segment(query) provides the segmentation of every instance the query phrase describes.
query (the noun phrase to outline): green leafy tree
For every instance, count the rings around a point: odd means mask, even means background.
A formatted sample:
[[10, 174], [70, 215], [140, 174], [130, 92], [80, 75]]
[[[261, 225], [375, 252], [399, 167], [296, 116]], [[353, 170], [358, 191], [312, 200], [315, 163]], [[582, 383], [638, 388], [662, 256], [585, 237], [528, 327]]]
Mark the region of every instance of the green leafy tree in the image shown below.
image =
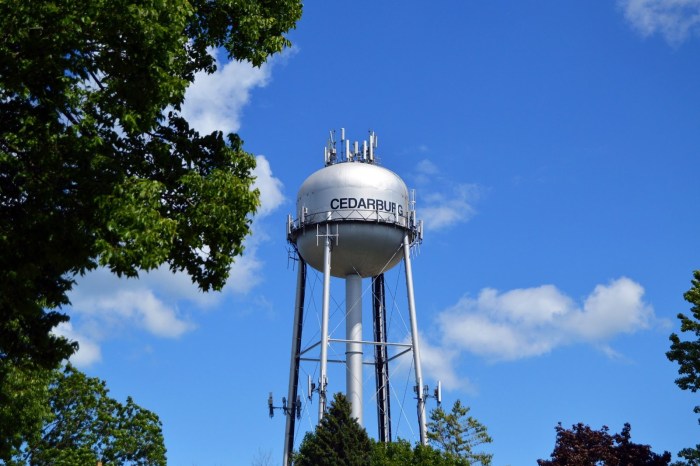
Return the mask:
[[330, 404], [328, 411], [314, 431], [306, 434], [293, 461], [295, 466], [353, 466], [370, 465], [372, 449], [372, 444], [365, 429], [358, 424], [357, 419], [351, 417], [351, 406], [344, 394], [336, 393], [333, 400]]
[[650, 446], [631, 443], [630, 424], [626, 423], [621, 433], [611, 435], [607, 426], [603, 426], [601, 430], [593, 430], [588, 426], [581, 423], [575, 425], [570, 429], [564, 429], [560, 422], [555, 429], [557, 433], [555, 447], [550, 460], [537, 460], [538, 466], [591, 466], [595, 465], [624, 466], [630, 465], [639, 466], [667, 466], [671, 460], [671, 455], [668, 451], [660, 455], [653, 452]]
[[23, 438], [16, 439], [12, 446], [4, 451], [0, 459], [9, 465], [93, 465], [100, 461], [105, 465], [156, 466], [166, 464], [165, 449], [160, 420], [156, 414], [139, 406], [129, 397], [124, 405], [109, 397], [105, 382], [97, 378], [91, 378], [69, 365], [64, 370], [42, 371], [50, 376], [45, 385], [36, 389], [32, 396], [27, 396], [25, 400], [38, 406], [31, 417], [34, 422]]
[[[669, 360], [679, 363], [679, 376], [674, 382], [683, 390], [689, 390], [694, 393], [700, 388], [700, 270], [695, 270], [692, 286], [684, 295], [684, 299], [691, 304], [692, 318], [680, 312], [677, 316], [681, 322], [681, 332], [687, 332], [695, 339], [683, 341], [675, 332], [670, 335], [671, 349], [666, 354]], [[695, 466], [700, 465], [700, 443], [694, 447], [685, 448], [678, 453], [679, 457], [684, 458], [687, 464]], [[694, 413], [700, 413], [700, 406], [695, 406]]]
[[430, 420], [427, 425], [427, 437], [430, 444], [436, 448], [443, 451], [452, 456], [466, 460], [468, 464], [475, 464], [490, 465], [493, 454], [474, 451], [480, 445], [492, 442], [492, 438], [488, 435], [487, 428], [476, 419], [468, 415], [470, 409], [458, 400], [454, 403], [450, 413], [445, 412], [440, 406], [430, 412]]
[[470, 462], [464, 458], [457, 457], [444, 451], [438, 450], [430, 446], [425, 446], [418, 444], [412, 447], [408, 441], [400, 439], [398, 441], [385, 443], [377, 442], [373, 442], [373, 448], [371, 462], [372, 466], [470, 466]]
[[165, 0], [149, 2], [134, 0], [34, 0], [30, 1], [0, 0], [0, 271], [0, 361], [29, 358], [51, 369], [75, 350], [75, 345], [51, 333], [51, 329], [69, 318], [60, 311], [77, 276], [102, 264], [120, 276], [137, 276], [138, 272], [167, 264], [172, 271], [185, 271], [203, 291], [223, 287], [233, 258], [243, 252], [243, 240], [250, 231], [250, 219], [259, 204], [259, 193], [252, 189], [255, 158], [243, 150], [242, 141], [236, 134], [198, 134], [180, 114], [185, 92], [197, 71], [214, 72], [216, 67], [208, 48], [224, 47], [230, 59], [248, 60], [258, 67], [269, 56], [290, 45], [284, 34], [297, 23], [302, 11], [301, 0]]
[[4, 375], [4, 383], [0, 385], [0, 460], [8, 461], [24, 442], [35, 443], [40, 439], [42, 427], [52, 414], [49, 403], [49, 385], [53, 376], [52, 372], [29, 362], [25, 361], [18, 365], [8, 364], [3, 365]]

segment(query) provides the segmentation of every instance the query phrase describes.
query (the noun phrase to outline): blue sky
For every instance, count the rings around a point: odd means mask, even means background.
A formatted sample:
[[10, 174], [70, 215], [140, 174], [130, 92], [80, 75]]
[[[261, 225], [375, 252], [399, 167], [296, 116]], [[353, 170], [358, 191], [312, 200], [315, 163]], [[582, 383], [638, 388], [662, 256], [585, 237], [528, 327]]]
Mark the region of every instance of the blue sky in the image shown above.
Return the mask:
[[[259, 69], [223, 60], [216, 75], [200, 77], [188, 93], [185, 112], [199, 130], [238, 131], [258, 160], [257, 176], [264, 201], [243, 257], [239, 259], [223, 293], [202, 295], [182, 276], [158, 269], [135, 280], [117, 280], [102, 270], [83, 278], [72, 294], [71, 323], [59, 331], [80, 341], [81, 350], [72, 360], [87, 373], [105, 379], [117, 399], [129, 395], [162, 418], [170, 465], [244, 465], [269, 456], [273, 465], [282, 462], [284, 417], [267, 418], [266, 400], [272, 390], [278, 404], [287, 387], [296, 273], [288, 258], [284, 224], [303, 179], [321, 167], [328, 130], [345, 128], [350, 138], [363, 140], [370, 128], [378, 133], [381, 164], [399, 174], [417, 194], [417, 212], [426, 224], [425, 238], [412, 260], [426, 382], [443, 381], [446, 407], [459, 397], [487, 427], [495, 442], [483, 449], [494, 454], [494, 465], [525, 465], [550, 456], [557, 422], [569, 427], [578, 421], [617, 432], [630, 421], [633, 441], [674, 453], [697, 442], [699, 429], [693, 409], [698, 397], [675, 387], [676, 366], [665, 359], [669, 334], [679, 328], [676, 314], [690, 309], [683, 297], [698, 261], [700, 185], [697, 181], [700, 130], [700, 0], [623, 0], [619, 1], [522, 1], [368, 2], [309, 1], [297, 29], [289, 35], [295, 46]], [[409, 380], [406, 369], [397, 368], [393, 382], [400, 399]], [[314, 404], [307, 407], [300, 424], [305, 430], [316, 421]], [[403, 438], [417, 439], [406, 421], [398, 431]], [[416, 423], [410, 394], [405, 405], [408, 421]], [[343, 391], [343, 378], [330, 379], [331, 391]], [[374, 433], [369, 402], [365, 408], [369, 433]], [[400, 283], [400, 266], [386, 282]], [[364, 384], [370, 391], [373, 381], [367, 372]]]

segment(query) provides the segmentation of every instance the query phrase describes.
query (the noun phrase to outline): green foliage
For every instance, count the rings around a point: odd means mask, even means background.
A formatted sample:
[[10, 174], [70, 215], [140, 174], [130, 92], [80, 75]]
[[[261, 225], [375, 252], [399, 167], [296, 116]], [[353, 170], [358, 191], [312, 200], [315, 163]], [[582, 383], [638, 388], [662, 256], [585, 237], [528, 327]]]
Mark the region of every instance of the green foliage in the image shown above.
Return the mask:
[[668, 451], [660, 455], [653, 452], [650, 446], [632, 443], [630, 433], [631, 429], [630, 424], [625, 424], [621, 433], [610, 435], [607, 425], [598, 431], [593, 430], [588, 426], [581, 423], [574, 425], [571, 430], [564, 429], [560, 422], [556, 429], [557, 433], [555, 447], [550, 460], [537, 460], [538, 466], [588, 466], [601, 464], [606, 465], [664, 466], [668, 466], [671, 460], [671, 455]]
[[678, 313], [678, 317], [681, 322], [681, 332], [687, 332], [694, 335], [695, 340], [687, 341], [681, 341], [679, 337], [676, 333], [671, 334], [670, 338], [671, 342], [671, 349], [666, 354], [669, 360], [679, 363], [679, 374], [681, 375], [675, 382], [681, 389], [696, 392], [700, 387], [700, 270], [696, 270], [692, 282], [692, 288], [684, 294], [685, 300], [692, 304], [691, 311], [693, 316], [689, 317], [682, 313]]
[[457, 457], [444, 451], [438, 450], [430, 446], [425, 446], [418, 444], [412, 447], [408, 441], [400, 439], [398, 441], [386, 443], [373, 442], [373, 448], [371, 462], [372, 466], [470, 466], [470, 462], [464, 458]]
[[[670, 334], [671, 348], [666, 354], [667, 358], [678, 363], [680, 377], [674, 382], [683, 390], [689, 390], [694, 393], [700, 388], [700, 270], [695, 270], [692, 286], [684, 295], [685, 300], [691, 304], [692, 318], [680, 312], [677, 316], [681, 322], [681, 332], [687, 332], [695, 339], [682, 341], [676, 333]], [[694, 466], [700, 465], [700, 443], [693, 448], [685, 448], [677, 454], [682, 458], [687, 462], [678, 464], [688, 464]], [[695, 406], [694, 413], [700, 413], [700, 406]]]
[[49, 404], [49, 385], [52, 376], [52, 372], [25, 361], [19, 366], [0, 362], [1, 379], [5, 381], [0, 386], [0, 460], [7, 460], [12, 457], [14, 452], [18, 451], [24, 442], [35, 443], [40, 439], [42, 427], [51, 417], [51, 412]]
[[411, 465], [415, 464], [414, 459], [414, 451], [410, 443], [402, 439], [397, 440], [399, 441], [386, 443], [373, 441], [373, 445], [371, 463], [374, 466], [394, 466]]
[[98, 460], [107, 465], [126, 465], [141, 466], [166, 464], [164, 441], [158, 416], [152, 412], [137, 406], [130, 397], [124, 405], [109, 397], [105, 382], [85, 375], [69, 365], [63, 370], [46, 371], [42, 369], [13, 371], [13, 377], [37, 378], [30, 384], [21, 384], [25, 387], [32, 387], [32, 393], [22, 394], [22, 400], [32, 408], [14, 406], [13, 411], [31, 420], [20, 437], [15, 438], [12, 445], [1, 452], [0, 459], [9, 465], [61, 465], [96, 464]]
[[491, 460], [492, 454], [477, 453], [472, 450], [477, 446], [492, 441], [486, 432], [486, 428], [473, 418], [467, 416], [468, 410], [458, 399], [449, 415], [439, 408], [431, 413], [428, 436], [434, 446], [418, 444], [412, 447], [408, 441], [400, 439], [396, 442], [382, 443], [370, 440], [365, 430], [352, 418], [350, 405], [345, 396], [337, 393], [327, 413], [314, 431], [306, 434], [294, 459], [294, 466], [321, 465], [360, 465], [387, 466], [470, 466], [474, 464], [489, 465]]
[[476, 419], [468, 415], [470, 408], [462, 405], [459, 399], [454, 404], [450, 413], [446, 413], [440, 406], [430, 412], [430, 420], [427, 425], [428, 431], [427, 435], [429, 443], [436, 448], [454, 457], [466, 460], [466, 464], [475, 464], [490, 465], [493, 454], [476, 452], [475, 448], [485, 443], [491, 443], [492, 439], [487, 432], [487, 428]]
[[137, 276], [138, 272], [166, 264], [174, 271], [186, 271], [203, 291], [222, 288], [234, 257], [243, 253], [243, 240], [250, 232], [250, 220], [259, 204], [259, 192], [252, 190], [254, 157], [244, 151], [238, 135], [199, 135], [180, 114], [185, 92], [197, 71], [213, 72], [216, 65], [206, 49], [223, 46], [231, 59], [248, 60], [259, 66], [270, 55], [290, 45], [284, 35], [301, 16], [301, 0], [161, 0], [145, 2], [135, 0], [33, 1], [0, 0], [0, 219], [0, 358], [16, 362], [27, 357], [50, 369], [75, 350], [75, 345], [51, 334], [51, 329], [68, 318], [56, 309], [68, 303], [67, 294], [77, 276], [102, 264], [121, 276]]
[[336, 393], [327, 413], [317, 426], [314, 432], [307, 433], [300, 446], [299, 451], [294, 457], [293, 464], [297, 466], [354, 466], [369, 465], [372, 451], [372, 444], [365, 429], [360, 426], [355, 418], [351, 418], [351, 406], [344, 394]]
[[700, 444], [693, 448], [685, 448], [681, 450], [677, 455], [684, 460], [675, 462], [674, 462], [672, 466], [700, 466]]

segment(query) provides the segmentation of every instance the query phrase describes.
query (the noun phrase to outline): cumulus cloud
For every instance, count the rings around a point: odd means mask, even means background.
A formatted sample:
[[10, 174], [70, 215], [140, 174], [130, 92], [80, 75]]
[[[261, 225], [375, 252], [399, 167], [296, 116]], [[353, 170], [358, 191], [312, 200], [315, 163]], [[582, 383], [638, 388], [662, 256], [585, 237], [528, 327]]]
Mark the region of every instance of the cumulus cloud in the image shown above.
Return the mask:
[[75, 365], [84, 367], [101, 361], [100, 343], [109, 338], [117, 338], [121, 330], [137, 329], [159, 338], [177, 338], [197, 327], [190, 316], [185, 316], [179, 309], [180, 304], [192, 305], [197, 308], [213, 307], [226, 296], [246, 294], [263, 281], [262, 271], [264, 264], [257, 254], [258, 248], [268, 239], [259, 221], [277, 208], [285, 201], [282, 182], [274, 176], [268, 160], [263, 156], [257, 156], [255, 187], [261, 192], [261, 206], [253, 224], [255, 235], [247, 238], [245, 253], [235, 259], [227, 284], [220, 293], [203, 293], [192, 282], [189, 276], [182, 272], [173, 273], [165, 266], [141, 274], [138, 279], [118, 278], [103, 267], [80, 278], [77, 285], [69, 295], [72, 304], [70, 310], [71, 324], [60, 326], [57, 333], [79, 343], [80, 351], [70, 359]]
[[662, 34], [669, 44], [678, 45], [691, 35], [700, 32], [700, 0], [618, 0], [618, 4], [622, 9], [627, 20], [645, 37], [658, 33]]
[[476, 391], [472, 383], [467, 379], [459, 376], [455, 369], [455, 365], [458, 354], [458, 350], [432, 345], [422, 334], [419, 341], [421, 360], [421, 366], [424, 372], [424, 376], [425, 380], [438, 380], [442, 382], [443, 386], [446, 390], [461, 390], [475, 395]]
[[[99, 269], [81, 279], [74, 291], [70, 294], [72, 314], [79, 314], [87, 325], [82, 328], [91, 328], [93, 337], [102, 338], [106, 333], [122, 327], [135, 327], [159, 337], [168, 338], [175, 338], [192, 329], [193, 325], [180, 315], [175, 307], [167, 304], [152, 291], [154, 283], [149, 280], [123, 279], [118, 278], [105, 269]], [[181, 290], [180, 296], [184, 296]]]
[[479, 197], [479, 187], [473, 184], [459, 184], [452, 186], [449, 190], [442, 192], [429, 192], [421, 198], [422, 202], [419, 206], [419, 217], [423, 219], [426, 230], [439, 230], [451, 227], [469, 221], [475, 214], [475, 210], [472, 203]]
[[139, 279], [129, 278], [119, 278], [102, 267], [80, 278], [75, 288], [69, 295], [71, 305], [68, 311], [72, 325], [68, 328], [58, 328], [57, 333], [79, 343], [80, 351], [70, 359], [77, 366], [88, 366], [100, 361], [100, 344], [107, 339], [118, 339], [123, 332], [138, 330], [158, 338], [176, 339], [196, 328], [191, 315], [186, 315], [180, 310], [181, 306], [205, 309], [216, 305], [228, 294], [242, 294], [247, 292], [262, 280], [259, 274], [263, 264], [255, 255], [255, 249], [246, 249], [251, 253], [237, 259], [231, 271], [229, 281], [222, 292], [203, 293], [192, 282], [189, 276], [182, 272], [172, 273], [166, 266], [140, 275]]
[[79, 344], [79, 350], [71, 356], [69, 361], [78, 367], [86, 367], [100, 361], [102, 357], [100, 348], [98, 344], [90, 338], [75, 331], [70, 321], [58, 325], [52, 332], [64, 337], [71, 341], [77, 341]]
[[438, 320], [442, 335], [442, 343], [445, 348], [468, 352], [494, 360], [513, 360], [545, 354], [561, 346], [580, 343], [593, 345], [611, 356], [617, 354], [608, 345], [609, 341], [619, 334], [630, 334], [650, 327], [655, 321], [653, 309], [643, 301], [644, 288], [629, 278], [623, 277], [604, 285], [597, 285], [580, 305], [551, 285], [502, 292], [492, 289], [483, 289], [476, 298], [464, 297], [456, 304], [441, 313]]
[[202, 71], [196, 74], [194, 83], [187, 89], [184, 104], [182, 108], [182, 115], [187, 119], [191, 126], [203, 134], [208, 134], [217, 130], [226, 133], [238, 131], [243, 108], [250, 100], [251, 90], [256, 87], [263, 87], [268, 84], [271, 74], [271, 66], [268, 62], [257, 68], [247, 62], [233, 61], [223, 64], [217, 59], [217, 72], [210, 74]]
[[256, 178], [254, 187], [260, 190], [261, 205], [257, 213], [258, 218], [264, 217], [275, 210], [285, 201], [285, 197], [283, 193], [283, 185], [280, 179], [273, 176], [271, 167], [269, 162], [265, 156], [260, 155], [256, 157], [256, 167], [252, 173]]
[[[58, 326], [56, 333], [78, 342], [81, 349], [70, 359], [77, 365], [86, 366], [101, 361], [100, 343], [109, 338], [118, 338], [120, 331], [137, 329], [159, 338], [177, 338], [196, 328], [191, 315], [183, 315], [179, 306], [201, 308], [215, 306], [226, 295], [247, 293], [263, 281], [263, 263], [257, 254], [258, 248], [268, 239], [261, 221], [285, 201], [282, 182], [274, 176], [269, 162], [265, 156], [257, 155], [254, 187], [260, 190], [261, 204], [251, 226], [256, 235], [246, 238], [244, 255], [236, 258], [231, 270], [227, 284], [221, 292], [202, 293], [192, 282], [188, 275], [181, 272], [173, 273], [165, 266], [140, 275], [138, 279], [119, 278], [102, 268], [79, 278], [77, 285], [69, 295], [71, 323]], [[217, 130], [227, 133], [239, 131], [243, 109], [249, 103], [253, 88], [266, 86], [270, 82], [272, 66], [291, 57], [297, 50], [289, 50], [257, 68], [246, 62], [232, 61], [224, 64], [217, 56], [217, 70], [214, 74], [197, 73], [193, 84], [188, 88], [182, 108], [182, 114], [194, 128], [204, 135]], [[210, 50], [211, 55], [216, 56], [216, 51]]]
[[[419, 342], [421, 365], [423, 376], [423, 385], [429, 385], [431, 392], [438, 380], [442, 383], [443, 390], [450, 391], [459, 390], [473, 395], [477, 395], [477, 389], [471, 380], [458, 374], [456, 368], [460, 354], [457, 349], [435, 344], [423, 333], [419, 331]], [[406, 380], [415, 381], [413, 354], [410, 350], [397, 357], [398, 349], [394, 354], [390, 354], [390, 358], [396, 358], [397, 363], [391, 366], [390, 375], [395, 386], [404, 384]], [[402, 339], [402, 344], [411, 344], [410, 333]]]
[[480, 196], [481, 190], [477, 184], [459, 183], [442, 174], [438, 166], [428, 159], [423, 159], [416, 164], [416, 170], [411, 176], [413, 181], [417, 184], [417, 211], [419, 219], [423, 220], [426, 230], [431, 231], [446, 229], [468, 221], [475, 215], [476, 211], [474, 205]]

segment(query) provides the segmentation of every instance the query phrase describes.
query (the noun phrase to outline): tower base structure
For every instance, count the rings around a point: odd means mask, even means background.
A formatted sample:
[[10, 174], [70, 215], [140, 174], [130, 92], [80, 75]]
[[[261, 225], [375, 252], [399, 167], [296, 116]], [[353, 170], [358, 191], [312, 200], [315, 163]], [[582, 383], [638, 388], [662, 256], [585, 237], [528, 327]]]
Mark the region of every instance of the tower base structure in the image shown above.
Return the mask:
[[[286, 420], [283, 465], [288, 466], [294, 449], [296, 421], [294, 414], [300, 408], [295, 405], [299, 402], [300, 365], [302, 361], [317, 361], [320, 367], [318, 380], [308, 386], [309, 398], [312, 392], [318, 393], [318, 423], [325, 416], [329, 399], [328, 386], [328, 348], [332, 345], [345, 344], [345, 361], [331, 361], [344, 363], [346, 367], [346, 396], [351, 405], [351, 414], [363, 426], [363, 369], [365, 352], [373, 354], [374, 360], [368, 364], [374, 365], [378, 441], [389, 443], [392, 439], [391, 399], [389, 381], [389, 362], [407, 353], [412, 353], [415, 385], [418, 431], [421, 444], [427, 444], [425, 403], [426, 394], [424, 390], [410, 253], [411, 242], [407, 234], [401, 247], [405, 272], [408, 313], [411, 334], [409, 342], [387, 342], [387, 331], [384, 274], [372, 277], [372, 314], [373, 340], [364, 340], [362, 336], [362, 278], [358, 275], [345, 277], [346, 333], [344, 339], [331, 338], [328, 332], [330, 308], [330, 273], [325, 268], [323, 274], [321, 322], [321, 339], [305, 348], [301, 347], [305, 306], [307, 263], [299, 256], [290, 366], [288, 399], [292, 405]], [[329, 267], [332, 254], [333, 235], [327, 234], [324, 240]], [[398, 351], [393, 357], [389, 357], [388, 347], [397, 347]], [[308, 354], [319, 346], [317, 358]], [[365, 351], [369, 346], [374, 349]]]

